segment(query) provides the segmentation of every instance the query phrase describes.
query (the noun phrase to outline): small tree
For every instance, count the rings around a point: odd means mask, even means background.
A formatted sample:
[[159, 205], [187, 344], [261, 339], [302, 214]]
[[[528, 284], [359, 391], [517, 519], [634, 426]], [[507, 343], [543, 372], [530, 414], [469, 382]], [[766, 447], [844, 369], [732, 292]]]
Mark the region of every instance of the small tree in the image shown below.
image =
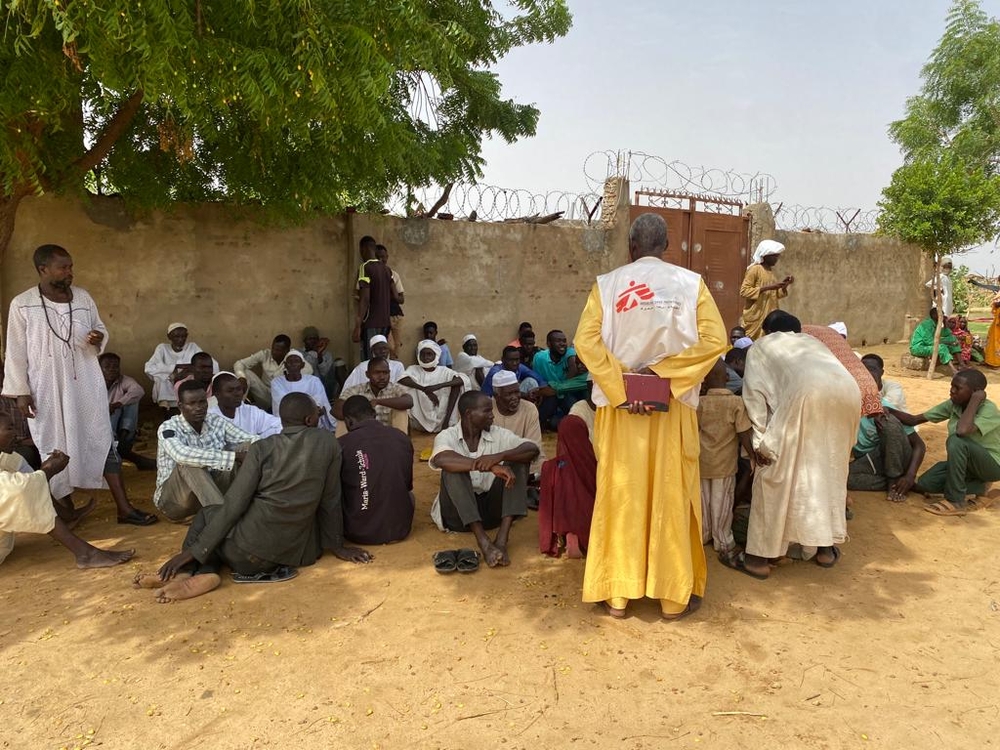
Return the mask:
[[963, 264], [954, 269], [952, 276], [953, 289], [954, 309], [957, 314], [967, 315], [971, 306], [971, 292], [970, 285], [967, 280], [971, 270]]
[[[882, 211], [879, 220], [879, 231], [921, 247], [934, 263], [933, 290], [934, 298], [939, 299], [938, 281], [941, 258], [945, 255], [964, 251], [989, 239], [1000, 221], [1000, 178], [987, 176], [982, 167], [971, 167], [947, 155], [935, 160], [910, 162], [896, 170], [889, 186], [883, 190], [884, 199], [878, 203]], [[944, 316], [940, 307], [928, 375], [930, 379], [937, 364], [937, 356]]]

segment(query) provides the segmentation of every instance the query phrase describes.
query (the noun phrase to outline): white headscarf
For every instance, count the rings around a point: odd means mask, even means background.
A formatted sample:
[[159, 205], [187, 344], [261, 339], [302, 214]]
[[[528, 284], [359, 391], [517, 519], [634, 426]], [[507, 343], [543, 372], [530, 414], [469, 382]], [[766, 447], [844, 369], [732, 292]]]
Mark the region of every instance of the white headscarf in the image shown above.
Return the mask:
[[[426, 339], [420, 341], [416, 348], [417, 362], [417, 366], [423, 368], [438, 367], [440, 360], [442, 351], [440, 346], [434, 340]], [[433, 351], [435, 355], [431, 362], [424, 362], [420, 360], [420, 352], [425, 349], [429, 349]]]
[[758, 245], [753, 255], [752, 260], [753, 264], [760, 264], [765, 256], [770, 255], [780, 255], [785, 249], [784, 245], [776, 241], [767, 239], [769, 240], [762, 240]]
[[848, 330], [844, 322], [839, 321], [831, 324], [830, 323], [828, 327], [836, 332], [845, 338], [846, 338], [848, 334]]

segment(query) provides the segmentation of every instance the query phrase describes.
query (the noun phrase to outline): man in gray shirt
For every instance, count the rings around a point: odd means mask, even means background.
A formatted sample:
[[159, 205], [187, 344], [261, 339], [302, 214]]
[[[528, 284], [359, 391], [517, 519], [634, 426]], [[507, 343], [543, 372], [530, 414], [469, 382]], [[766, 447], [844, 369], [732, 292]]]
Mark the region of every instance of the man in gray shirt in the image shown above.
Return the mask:
[[[340, 475], [341, 451], [334, 434], [316, 428], [319, 416], [314, 401], [304, 393], [290, 393], [282, 399], [279, 410], [284, 428], [280, 434], [253, 443], [222, 504], [201, 508], [183, 542], [183, 551], [161, 566], [158, 576], [147, 576], [136, 582], [143, 586], [156, 587], [155, 598], [162, 603], [207, 593], [220, 585], [219, 568], [224, 564], [232, 568], [235, 582], [271, 582], [288, 580], [298, 574], [296, 568], [313, 564], [325, 548], [341, 559], [359, 563], [372, 560], [368, 551], [344, 546]], [[189, 570], [194, 573], [190, 577], [178, 575]]]

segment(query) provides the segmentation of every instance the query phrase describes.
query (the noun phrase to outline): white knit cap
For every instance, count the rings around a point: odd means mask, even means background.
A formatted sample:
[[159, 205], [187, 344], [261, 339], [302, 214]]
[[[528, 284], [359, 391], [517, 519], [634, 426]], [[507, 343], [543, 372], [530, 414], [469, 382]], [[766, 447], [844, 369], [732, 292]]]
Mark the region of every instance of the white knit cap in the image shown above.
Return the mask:
[[507, 386], [518, 385], [517, 377], [515, 373], [509, 370], [501, 369], [494, 374], [492, 381], [492, 385], [494, 389]]

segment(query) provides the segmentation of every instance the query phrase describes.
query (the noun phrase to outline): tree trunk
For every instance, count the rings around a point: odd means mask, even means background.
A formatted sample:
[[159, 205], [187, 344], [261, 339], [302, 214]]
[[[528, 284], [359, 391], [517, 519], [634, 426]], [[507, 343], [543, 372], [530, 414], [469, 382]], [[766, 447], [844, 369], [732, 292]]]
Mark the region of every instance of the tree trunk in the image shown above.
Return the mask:
[[21, 199], [28, 194], [28, 190], [18, 189], [12, 195], [0, 197], [0, 263], [1, 265], [14, 231], [16, 213]]
[[939, 283], [940, 279], [940, 255], [935, 252], [932, 282], [932, 298], [938, 312], [937, 321], [933, 343], [927, 374], [927, 379], [932, 379], [936, 369], [938, 357], [938, 351], [944, 319], [944, 314], [943, 307], [941, 303]]

